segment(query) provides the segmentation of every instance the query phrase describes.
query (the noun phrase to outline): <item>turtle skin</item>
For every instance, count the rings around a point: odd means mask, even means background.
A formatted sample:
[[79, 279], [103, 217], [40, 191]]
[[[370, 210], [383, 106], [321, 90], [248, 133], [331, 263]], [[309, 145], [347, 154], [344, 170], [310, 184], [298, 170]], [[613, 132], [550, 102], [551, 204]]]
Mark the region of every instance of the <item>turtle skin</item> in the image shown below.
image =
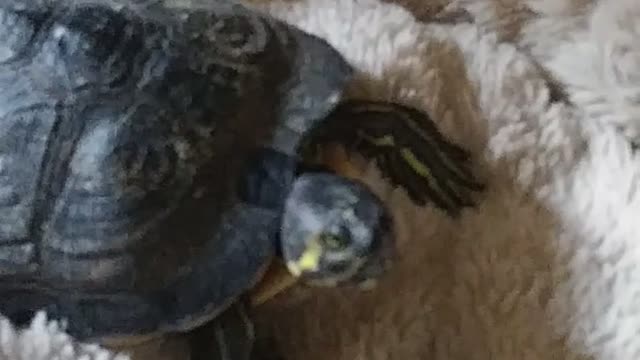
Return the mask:
[[[323, 163], [344, 174], [353, 173], [355, 178], [363, 176], [358, 170], [351, 170], [352, 155], [359, 155], [369, 161], [374, 161], [384, 177], [393, 184], [404, 189], [415, 204], [422, 206], [431, 204], [451, 216], [458, 216], [464, 208], [473, 207], [476, 201], [474, 194], [485, 190], [485, 185], [477, 180], [472, 169], [470, 152], [445, 137], [438, 129], [435, 123], [428, 113], [409, 106], [394, 102], [359, 99], [354, 98], [344, 100], [335, 107], [320, 124], [304, 137], [298, 151], [309, 162]], [[336, 155], [336, 150], [344, 152]]]
[[[279, 212], [240, 200], [236, 186], [255, 151], [267, 147], [295, 158], [302, 140], [310, 131], [328, 121], [353, 70], [327, 42], [232, 1], [5, 0], [0, 6], [0, 289], [0, 311], [19, 325], [28, 321], [36, 310], [46, 310], [51, 317], [67, 320], [68, 331], [77, 338], [89, 340], [188, 331], [210, 321], [258, 281], [275, 252], [273, 239], [279, 235]], [[382, 164], [382, 170], [401, 183], [397, 168]], [[404, 124], [385, 121], [390, 130]], [[424, 199], [415, 186], [411, 196]]]

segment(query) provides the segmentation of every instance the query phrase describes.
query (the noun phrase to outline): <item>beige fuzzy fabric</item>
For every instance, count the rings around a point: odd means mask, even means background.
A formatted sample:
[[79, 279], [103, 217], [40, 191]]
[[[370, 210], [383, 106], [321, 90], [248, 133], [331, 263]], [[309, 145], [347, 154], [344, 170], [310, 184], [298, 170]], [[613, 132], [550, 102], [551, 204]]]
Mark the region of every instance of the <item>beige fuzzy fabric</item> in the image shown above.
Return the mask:
[[[429, 0], [408, 0], [403, 7], [374, 0], [303, 0], [262, 4], [268, 11], [328, 40], [362, 72], [350, 94], [379, 99], [392, 99], [427, 110], [444, 133], [474, 151], [479, 173], [489, 186], [476, 209], [453, 221], [431, 207], [414, 208], [401, 191], [391, 191], [372, 170], [368, 180], [396, 211], [400, 230], [399, 257], [393, 272], [373, 291], [365, 293], [351, 291], [299, 290], [259, 310], [260, 327], [276, 334], [287, 359], [376, 360], [398, 359], [461, 360], [640, 360], [640, 193], [640, 161], [631, 144], [637, 142], [640, 128], [640, 5], [637, 0], [460, 0], [427, 9]], [[109, 359], [111, 355], [94, 355], [99, 349], [82, 347], [39, 318], [30, 330], [19, 333], [6, 322], [0, 322], [0, 359]], [[133, 359], [185, 359], [185, 346], [174, 338], [130, 351]], [[418, 22], [409, 9], [426, 22]]]

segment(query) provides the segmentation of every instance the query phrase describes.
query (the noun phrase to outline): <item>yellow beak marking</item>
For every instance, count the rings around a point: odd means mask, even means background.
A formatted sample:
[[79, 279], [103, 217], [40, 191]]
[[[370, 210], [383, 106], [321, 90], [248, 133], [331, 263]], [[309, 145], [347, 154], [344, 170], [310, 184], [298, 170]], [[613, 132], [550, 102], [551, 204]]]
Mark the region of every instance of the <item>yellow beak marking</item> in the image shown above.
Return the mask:
[[311, 271], [315, 271], [319, 268], [319, 263], [322, 252], [322, 246], [315, 240], [310, 242], [307, 246], [305, 250], [297, 261], [291, 261], [286, 264], [292, 274], [295, 276], [299, 276], [304, 272]]

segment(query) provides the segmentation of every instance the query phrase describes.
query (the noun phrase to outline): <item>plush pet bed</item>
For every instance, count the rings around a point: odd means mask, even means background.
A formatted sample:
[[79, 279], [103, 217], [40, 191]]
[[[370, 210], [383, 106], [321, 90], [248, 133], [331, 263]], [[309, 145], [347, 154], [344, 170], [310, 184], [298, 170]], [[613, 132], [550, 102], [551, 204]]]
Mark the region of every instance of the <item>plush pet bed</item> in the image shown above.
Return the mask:
[[[261, 327], [275, 334], [282, 351], [291, 359], [374, 360], [382, 359], [511, 360], [545, 359], [640, 360], [640, 230], [639, 159], [635, 150], [640, 130], [640, 5], [637, 0], [462, 0], [454, 3], [405, 0], [403, 6], [371, 0], [306, 0], [299, 2], [259, 3], [268, 11], [328, 40], [362, 72], [350, 92], [351, 96], [394, 100], [427, 110], [444, 133], [473, 151], [479, 175], [489, 185], [477, 208], [467, 211], [458, 219], [450, 219], [433, 207], [413, 208], [402, 191], [390, 191], [372, 167], [367, 180], [397, 211], [400, 236], [398, 263], [390, 276], [371, 292], [297, 290], [258, 310]], [[40, 315], [29, 329], [16, 330], [6, 321], [0, 322], [0, 359], [17, 360], [62, 359], [116, 359], [116, 353], [77, 343]], [[121, 359], [185, 359], [185, 347], [178, 339], [169, 339], [125, 351]]]

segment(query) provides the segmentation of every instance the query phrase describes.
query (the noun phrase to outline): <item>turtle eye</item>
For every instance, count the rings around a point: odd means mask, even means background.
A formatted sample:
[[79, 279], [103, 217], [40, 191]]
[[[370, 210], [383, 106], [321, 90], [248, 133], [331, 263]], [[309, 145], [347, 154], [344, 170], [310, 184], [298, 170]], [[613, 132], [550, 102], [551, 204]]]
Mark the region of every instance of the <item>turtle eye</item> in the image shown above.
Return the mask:
[[324, 233], [319, 236], [319, 241], [321, 245], [325, 248], [330, 250], [337, 251], [343, 250], [349, 246], [349, 240], [345, 237], [329, 233]]

